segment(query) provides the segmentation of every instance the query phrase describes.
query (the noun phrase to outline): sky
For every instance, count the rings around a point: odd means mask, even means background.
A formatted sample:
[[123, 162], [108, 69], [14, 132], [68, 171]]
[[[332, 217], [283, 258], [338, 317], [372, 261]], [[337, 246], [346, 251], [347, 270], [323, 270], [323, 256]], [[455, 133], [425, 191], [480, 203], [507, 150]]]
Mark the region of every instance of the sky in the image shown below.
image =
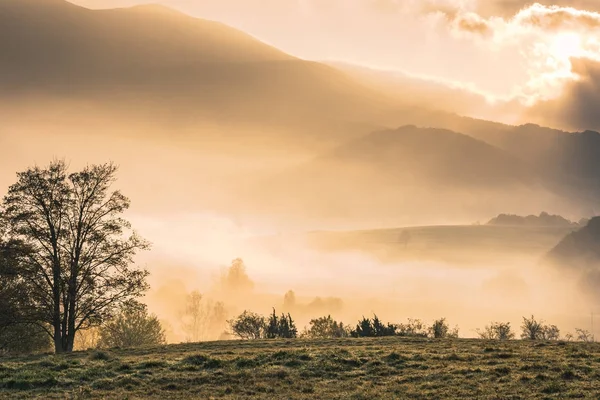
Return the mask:
[[[295, 56], [317, 61], [340, 61], [380, 69], [403, 72], [448, 83], [483, 95], [492, 103], [518, 102], [529, 107], [531, 115], [551, 112], [567, 114], [562, 119], [577, 118], [591, 125], [600, 122], [589, 102], [598, 100], [595, 93], [600, 62], [600, 0], [549, 0], [534, 4], [523, 0], [153, 0], [197, 17], [219, 21], [240, 29]], [[125, 7], [145, 3], [151, 0], [72, 0], [78, 4], [91, 8]]]

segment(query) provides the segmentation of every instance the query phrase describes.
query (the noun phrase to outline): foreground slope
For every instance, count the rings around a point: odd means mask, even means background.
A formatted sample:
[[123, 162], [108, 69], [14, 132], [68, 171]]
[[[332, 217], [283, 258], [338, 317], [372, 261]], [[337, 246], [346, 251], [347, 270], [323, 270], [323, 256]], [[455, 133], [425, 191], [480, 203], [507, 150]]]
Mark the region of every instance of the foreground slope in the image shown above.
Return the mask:
[[0, 397], [6, 398], [91, 399], [155, 398], [160, 399], [224, 398], [363, 399], [433, 398], [456, 399], [499, 399], [600, 398], [600, 348], [599, 344], [513, 341], [503, 343], [475, 340], [442, 340], [381, 338], [377, 339], [352, 339], [237, 342], [221, 342], [167, 346], [159, 348], [86, 352], [57, 356], [35, 356], [23, 358], [3, 358], [0, 371]]

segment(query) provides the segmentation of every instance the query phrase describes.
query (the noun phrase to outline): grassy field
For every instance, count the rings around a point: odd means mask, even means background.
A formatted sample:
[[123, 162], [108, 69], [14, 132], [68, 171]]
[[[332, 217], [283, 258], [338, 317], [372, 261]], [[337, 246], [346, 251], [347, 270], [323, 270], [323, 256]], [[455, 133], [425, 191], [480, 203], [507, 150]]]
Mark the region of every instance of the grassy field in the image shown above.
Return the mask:
[[600, 344], [552, 342], [495, 342], [475, 340], [447, 340], [382, 338], [376, 339], [305, 340], [240, 342], [217, 342], [198, 344], [173, 345], [157, 348], [82, 352], [58, 356], [50, 355], [0, 359], [0, 398], [86, 399], [95, 398], [118, 399], [205, 399], [209, 398], [312, 399], [531, 399], [600, 398]]

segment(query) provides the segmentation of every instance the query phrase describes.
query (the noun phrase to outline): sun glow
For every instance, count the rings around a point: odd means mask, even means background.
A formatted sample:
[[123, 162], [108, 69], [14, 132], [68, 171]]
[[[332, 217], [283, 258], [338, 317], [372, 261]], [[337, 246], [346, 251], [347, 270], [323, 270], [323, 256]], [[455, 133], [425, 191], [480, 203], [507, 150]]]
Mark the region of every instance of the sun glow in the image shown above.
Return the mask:
[[572, 57], [576, 57], [581, 55], [584, 53], [582, 37], [579, 34], [571, 32], [567, 32], [556, 35], [552, 42], [551, 47], [551, 52], [553, 56], [559, 59], [564, 60], [568, 60]]

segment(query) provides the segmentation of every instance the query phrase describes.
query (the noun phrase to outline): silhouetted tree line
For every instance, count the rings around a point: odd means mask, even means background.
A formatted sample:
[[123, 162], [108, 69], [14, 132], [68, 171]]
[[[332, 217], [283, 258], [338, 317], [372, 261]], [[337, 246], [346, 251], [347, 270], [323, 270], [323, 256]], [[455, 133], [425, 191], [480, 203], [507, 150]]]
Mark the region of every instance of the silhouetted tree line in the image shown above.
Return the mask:
[[376, 315], [371, 319], [363, 317], [358, 323], [355, 329], [351, 331], [351, 337], [381, 337], [392, 336], [446, 338], [458, 338], [458, 328], [451, 329], [444, 318], [438, 319], [429, 327], [425, 326], [421, 320], [409, 319], [406, 324], [383, 323]]
[[295, 323], [290, 314], [282, 314], [278, 317], [274, 308], [272, 314], [267, 318], [258, 314], [249, 311], [245, 311], [236, 318], [228, 321], [233, 334], [239, 338], [244, 340], [257, 339], [272, 339], [283, 338], [288, 339], [297, 338], [298, 332]]
[[[335, 320], [330, 315], [310, 320], [309, 324], [298, 337], [312, 339], [324, 339], [352, 337], [356, 338], [379, 337], [415, 337], [439, 339], [459, 338], [459, 327], [450, 327], [445, 318], [436, 319], [431, 325], [427, 325], [418, 319], [410, 319], [405, 323], [385, 323], [376, 315], [371, 318], [362, 317], [354, 328]], [[252, 339], [295, 338], [297, 333], [292, 317], [288, 314], [278, 318], [274, 310], [269, 319], [246, 310], [236, 318], [229, 322], [233, 334], [241, 339], [248, 340]], [[568, 334], [561, 338], [560, 331], [556, 325], [548, 325], [532, 316], [530, 318], [524, 317], [521, 327], [521, 339], [541, 341], [574, 340], [585, 342], [590, 342], [595, 339], [587, 330], [576, 329], [576, 335]], [[489, 340], [512, 340], [517, 337], [509, 322], [493, 322], [482, 330], [476, 330], [480, 339]], [[294, 327], [293, 334], [281, 334], [281, 321], [285, 321]]]

